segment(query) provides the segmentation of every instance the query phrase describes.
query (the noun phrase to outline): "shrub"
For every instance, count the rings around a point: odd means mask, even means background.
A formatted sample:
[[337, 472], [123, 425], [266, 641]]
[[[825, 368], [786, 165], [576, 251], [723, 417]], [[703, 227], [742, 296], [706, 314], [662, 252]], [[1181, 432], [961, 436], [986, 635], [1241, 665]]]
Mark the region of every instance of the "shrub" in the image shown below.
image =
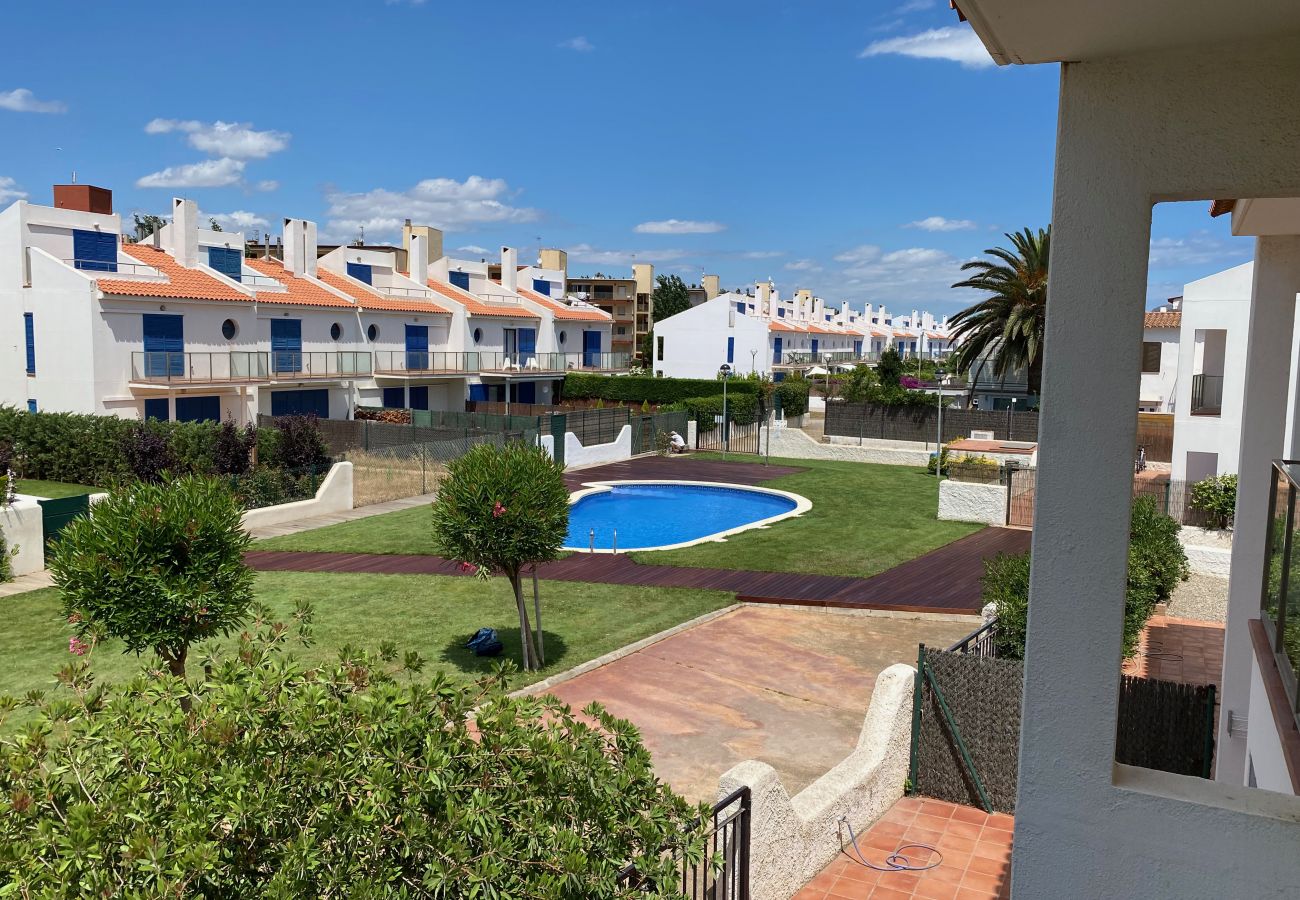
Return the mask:
[[856, 403], [865, 402], [870, 396], [877, 383], [876, 375], [873, 369], [866, 365], [858, 365], [850, 372], [841, 389], [840, 394], [845, 401]]
[[241, 428], [232, 422], [226, 421], [217, 426], [212, 454], [211, 469], [214, 474], [231, 475], [241, 475], [247, 473], [251, 466], [253, 450], [257, 440], [257, 430], [250, 425]]
[[276, 418], [276, 427], [279, 433], [272, 460], [263, 461], [281, 468], [293, 470], [322, 467], [329, 464], [330, 458], [315, 415], [295, 415]]
[[433, 508], [433, 534], [437, 552], [475, 568], [485, 578], [494, 568], [505, 574], [512, 587], [519, 617], [524, 669], [537, 669], [544, 665], [544, 648], [534, 641], [522, 592], [521, 573], [526, 566], [534, 566], [534, 599], [539, 639], [541, 634], [540, 607], [535, 576], [535, 564], [557, 558], [568, 531], [569, 493], [563, 478], [563, 467], [539, 447], [521, 442], [508, 442], [502, 447], [483, 443], [449, 463]]
[[252, 541], [241, 525], [241, 509], [224, 485], [209, 479], [189, 476], [164, 484], [135, 483], [115, 491], [65, 527], [49, 558], [49, 567], [62, 596], [64, 611], [79, 638], [120, 637], [127, 652], [155, 651], [175, 674], [183, 676], [189, 647], [196, 642], [226, 633], [242, 624], [252, 598], [253, 573], [243, 563], [243, 554]]
[[1235, 516], [1238, 476], [1233, 474], [1210, 477], [1195, 483], [1191, 489], [1191, 506], [1195, 509], [1205, 512], [1211, 521], [1211, 527], [1228, 528], [1233, 524]]
[[[0, 739], [0, 881], [17, 897], [513, 897], [552, 900], [649, 897], [616, 882], [621, 867], [631, 862], [652, 883], [673, 884], [675, 856], [704, 859], [704, 810], [690, 805], [654, 776], [651, 758], [634, 727], [593, 704], [579, 714], [553, 697], [508, 698], [501, 677], [473, 686], [415, 677], [423, 661], [411, 652], [399, 660], [391, 645], [374, 654], [344, 648], [335, 662], [305, 668], [280, 651], [286, 628], [260, 622], [228, 655], [213, 656], [210, 676], [191, 690], [166, 674], [146, 671], [119, 689], [93, 685], [84, 659], [66, 667], [58, 695], [37, 701], [38, 719]], [[175, 700], [192, 697], [192, 716], [177, 713]]]
[[900, 381], [903, 374], [903, 362], [896, 349], [890, 348], [882, 353], [876, 367], [876, 378], [884, 389], [896, 388], [900, 385]]
[[1178, 582], [1187, 579], [1190, 571], [1185, 551], [1179, 537], [1181, 527], [1175, 519], [1162, 513], [1158, 502], [1153, 497], [1145, 496], [1134, 500], [1131, 513], [1130, 570], [1136, 568], [1148, 574], [1156, 593], [1158, 602], [1166, 602], [1170, 597]]
[[[720, 395], [690, 398], [674, 405], [674, 408], [686, 411], [691, 419], [697, 420], [699, 432], [708, 432], [717, 427], [713, 417], [723, 415], [723, 397]], [[758, 420], [758, 398], [756, 394], [743, 393], [732, 395], [729, 390], [726, 400], [727, 414], [731, 421], [738, 425], [749, 425]]]
[[1000, 553], [984, 562], [985, 572], [982, 581], [982, 599], [985, 605], [991, 603], [996, 606], [997, 616], [996, 640], [998, 656], [1023, 660], [1027, 620], [1030, 568], [1030, 553], [1013, 555]]
[[177, 472], [177, 461], [170, 449], [164, 425], [155, 421], [134, 422], [122, 441], [122, 447], [130, 475], [137, 480], [150, 484], [156, 484], [162, 481], [165, 474]]
[[807, 412], [809, 401], [809, 384], [804, 378], [791, 378], [778, 383], [775, 388], [775, 395], [779, 400], [784, 416], [798, 416]]
[[[646, 376], [614, 376], [572, 372], [565, 375], [562, 391], [563, 400], [599, 399], [608, 402], [671, 404], [691, 398], [722, 393], [722, 381], [712, 379], [657, 378]], [[732, 377], [728, 383], [728, 393], [758, 393], [760, 382]]]

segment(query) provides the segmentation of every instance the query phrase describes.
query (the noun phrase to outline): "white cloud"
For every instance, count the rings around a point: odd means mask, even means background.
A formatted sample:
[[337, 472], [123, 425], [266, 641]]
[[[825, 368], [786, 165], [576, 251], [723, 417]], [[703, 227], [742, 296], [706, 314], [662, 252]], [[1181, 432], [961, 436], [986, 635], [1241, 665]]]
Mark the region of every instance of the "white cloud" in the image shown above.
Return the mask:
[[222, 158], [202, 161], [198, 163], [169, 167], [142, 177], [136, 181], [136, 186], [143, 188], [176, 188], [221, 187], [238, 183], [241, 179], [245, 164], [241, 160]]
[[966, 230], [975, 230], [978, 226], [974, 221], [965, 219], [950, 219], [940, 216], [931, 216], [920, 220], [908, 223], [903, 227], [918, 229], [933, 232], [946, 232]]
[[215, 219], [225, 230], [246, 231], [256, 228], [270, 228], [269, 220], [252, 212], [241, 210], [236, 210], [228, 213], [211, 213], [203, 212], [200, 216], [200, 221], [205, 221], [209, 218]]
[[879, 258], [882, 252], [880, 247], [873, 245], [863, 244], [835, 256], [834, 261], [851, 264], [858, 264], [868, 262]]
[[649, 234], [708, 234], [720, 232], [727, 228], [724, 224], [712, 221], [682, 220], [672, 218], [667, 220], [649, 221], [638, 224], [633, 229], [634, 233]]
[[968, 68], [978, 68], [992, 66], [993, 62], [986, 49], [973, 30], [965, 26], [932, 29], [915, 34], [879, 40], [869, 44], [859, 55], [859, 59], [885, 55], [900, 55], [922, 59], [941, 59], [957, 62]]
[[690, 256], [691, 252], [683, 249], [644, 249], [638, 250], [616, 249], [600, 249], [587, 244], [579, 244], [569, 249], [569, 257], [572, 261], [589, 264], [615, 266], [629, 266], [638, 261], [659, 264], [675, 261]]
[[10, 177], [0, 176], [0, 204], [6, 204], [12, 201], [24, 199], [29, 195], [26, 192], [18, 189], [16, 181]]
[[541, 215], [537, 209], [509, 205], [514, 193], [504, 180], [470, 176], [463, 183], [449, 178], [425, 179], [404, 192], [381, 188], [359, 193], [337, 191], [327, 192], [329, 228], [332, 233], [353, 233], [362, 226], [373, 235], [393, 235], [399, 233], [406, 218], [429, 224], [446, 231], [463, 231], [482, 224], [518, 223], [533, 221]]
[[10, 91], [0, 91], [0, 109], [18, 112], [47, 113], [65, 113], [67, 108], [63, 102], [57, 101], [38, 101], [30, 90], [23, 88], [18, 88]]
[[155, 118], [144, 127], [147, 134], [163, 134], [177, 132], [186, 134], [188, 143], [194, 148], [213, 156], [241, 159], [263, 158], [286, 149], [291, 137], [290, 133], [271, 130], [261, 131], [254, 130], [250, 123], [230, 123], [219, 121], [208, 123], [191, 120], [180, 120]]
[[900, 15], [924, 10], [932, 8], [935, 4], [937, 0], [907, 0], [895, 9], [895, 13]]
[[738, 254], [739, 258], [756, 260], [759, 259], [767, 259], [779, 257], [785, 255], [785, 251], [765, 250], [754, 250], [752, 251], [745, 251]]
[[1203, 266], [1233, 261], [1244, 262], [1253, 257], [1253, 242], [1248, 239], [1230, 242], [1204, 231], [1197, 231], [1185, 237], [1164, 237], [1151, 240], [1149, 259], [1149, 268], [1156, 269]]
[[485, 256], [489, 252], [487, 248], [477, 245], [470, 244], [456, 248], [457, 252], [461, 252], [479, 256]]
[[975, 299], [975, 293], [953, 291], [950, 286], [961, 279], [960, 265], [964, 261], [946, 252], [932, 248], [908, 248], [886, 252], [874, 245], [861, 245], [836, 257], [837, 261], [848, 263], [840, 274], [840, 282], [825, 294], [839, 294], [854, 300], [885, 304], [892, 307], [902, 304], [932, 307], [945, 303], [967, 305]]
[[785, 270], [813, 272], [821, 271], [822, 267], [817, 264], [815, 260], [804, 258], [787, 262], [784, 266]]
[[278, 181], [269, 179], [259, 181], [255, 186], [256, 190], [263, 192], [269, 192], [277, 190], [280, 186]]
[[577, 36], [560, 42], [556, 47], [581, 52], [589, 52], [595, 49], [594, 45], [584, 36]]

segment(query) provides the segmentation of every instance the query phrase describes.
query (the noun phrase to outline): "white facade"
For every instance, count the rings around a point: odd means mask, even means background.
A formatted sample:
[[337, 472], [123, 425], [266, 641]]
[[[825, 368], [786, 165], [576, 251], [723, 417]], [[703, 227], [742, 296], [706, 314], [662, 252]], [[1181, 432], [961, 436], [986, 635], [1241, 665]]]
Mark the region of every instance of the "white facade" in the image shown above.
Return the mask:
[[[1171, 413], [1175, 411], [1179, 366], [1180, 328], [1163, 325], [1168, 313], [1147, 314], [1143, 335], [1143, 365], [1138, 407], [1140, 412]], [[1148, 371], [1148, 361], [1153, 363]], [[1155, 358], [1149, 360], [1148, 355]]]

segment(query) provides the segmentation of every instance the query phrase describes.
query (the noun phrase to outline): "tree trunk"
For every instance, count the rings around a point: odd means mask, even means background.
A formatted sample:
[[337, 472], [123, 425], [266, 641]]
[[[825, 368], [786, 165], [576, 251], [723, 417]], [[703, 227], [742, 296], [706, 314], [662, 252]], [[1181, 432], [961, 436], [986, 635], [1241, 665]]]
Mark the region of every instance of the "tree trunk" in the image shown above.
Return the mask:
[[[158, 649], [159, 656], [166, 662], [170, 674], [184, 680], [186, 679], [186, 661], [188, 650], [188, 645], [181, 645], [179, 649], [173, 651], [163, 648]], [[188, 695], [188, 688], [186, 693], [179, 702], [183, 710], [188, 713], [191, 709], [191, 699]]]
[[544, 641], [542, 625], [542, 618], [540, 606], [539, 587], [536, 565], [534, 563], [531, 573], [532, 577], [534, 608], [536, 620], [536, 642], [537, 658], [539, 662], [539, 667], [545, 666]]
[[513, 590], [519, 617], [521, 645], [523, 654], [523, 667], [526, 672], [539, 668], [536, 662], [537, 656], [534, 646], [532, 633], [526, 606], [522, 594], [522, 584], [519, 571], [509, 572], [509, 577]]

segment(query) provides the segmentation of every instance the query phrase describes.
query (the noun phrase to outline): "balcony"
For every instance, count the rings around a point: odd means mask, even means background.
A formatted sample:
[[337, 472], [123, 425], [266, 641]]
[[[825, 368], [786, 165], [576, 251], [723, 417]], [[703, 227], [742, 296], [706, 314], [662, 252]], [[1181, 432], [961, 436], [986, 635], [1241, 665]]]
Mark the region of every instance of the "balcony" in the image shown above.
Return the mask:
[[160, 279], [164, 277], [163, 272], [155, 267], [145, 264], [136, 262], [119, 260], [115, 261], [72, 259], [60, 260], [75, 269], [92, 273], [109, 274], [124, 278], [135, 278]]
[[272, 350], [270, 354], [270, 379], [293, 381], [308, 379], [329, 379], [369, 375], [372, 371], [372, 356], [371, 352], [345, 351], [309, 351]]
[[138, 351], [132, 353], [131, 382], [154, 385], [187, 384], [240, 384], [263, 383], [270, 381], [268, 352], [186, 352]]
[[1194, 416], [1221, 416], [1223, 388], [1223, 375], [1196, 374], [1192, 378], [1190, 413]]
[[818, 365], [861, 364], [877, 361], [879, 354], [869, 352], [855, 353], [850, 350], [837, 350], [814, 353], [810, 351], [787, 351], [782, 353], [779, 360], [774, 361], [773, 365], [796, 367]]
[[383, 376], [417, 376], [464, 375], [481, 373], [526, 374], [562, 373], [568, 371], [622, 371], [630, 367], [631, 354], [627, 352], [582, 352], [513, 354], [494, 351], [380, 351], [375, 354], [375, 374]]

